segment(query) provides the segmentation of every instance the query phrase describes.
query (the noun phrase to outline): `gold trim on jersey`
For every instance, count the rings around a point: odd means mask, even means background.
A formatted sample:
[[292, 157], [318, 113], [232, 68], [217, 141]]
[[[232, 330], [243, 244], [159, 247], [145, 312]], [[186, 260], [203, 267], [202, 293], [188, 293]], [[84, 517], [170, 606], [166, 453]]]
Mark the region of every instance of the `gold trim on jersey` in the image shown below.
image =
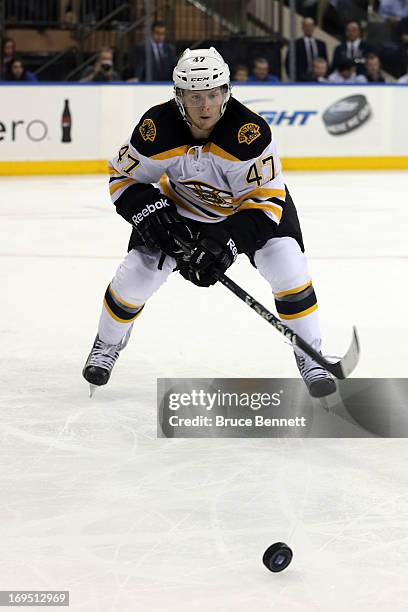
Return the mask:
[[149, 159], [158, 160], [164, 160], [169, 159], [174, 157], [178, 157], [184, 155], [188, 150], [188, 145], [182, 145], [184, 146], [177, 147], [173, 149], [156, 154], [151, 156]]
[[202, 150], [203, 153], [210, 153], [217, 156], [229, 161], [239, 162], [242, 161], [238, 158], [227, 152], [214, 143], [208, 142], [210, 143], [205, 144]]
[[309, 281], [302, 285], [285, 291], [274, 293], [275, 298], [280, 298], [285, 296], [294, 294], [299, 293], [307, 288], [312, 285], [312, 280], [309, 280]]
[[300, 318], [306, 316], [314, 311], [318, 308], [318, 304], [317, 303], [315, 304], [309, 308], [299, 313], [293, 314], [283, 314], [278, 312], [280, 318], [283, 319], [290, 320]]
[[110, 165], [108, 166], [109, 174], [112, 177], [118, 177], [123, 176], [112, 166]]
[[[266, 198], [275, 197], [286, 198], [286, 191], [281, 189], [272, 189], [261, 187], [253, 190], [244, 194], [238, 198], [234, 199], [234, 204], [243, 204], [244, 200], [249, 199], [252, 197], [257, 197]], [[284, 204], [284, 202], [281, 203]]]
[[110, 193], [112, 196], [115, 192], [124, 187], [133, 184], [137, 183], [134, 179], [128, 178], [124, 178], [126, 179], [116, 181], [110, 184], [109, 191], [110, 189]]

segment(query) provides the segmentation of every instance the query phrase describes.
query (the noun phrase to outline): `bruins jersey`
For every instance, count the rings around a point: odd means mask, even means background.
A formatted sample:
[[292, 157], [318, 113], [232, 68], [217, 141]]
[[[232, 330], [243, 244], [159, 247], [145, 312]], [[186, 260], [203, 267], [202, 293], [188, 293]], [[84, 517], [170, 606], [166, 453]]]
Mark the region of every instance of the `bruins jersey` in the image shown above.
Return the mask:
[[223, 115], [206, 141], [196, 141], [180, 113], [174, 100], [151, 108], [140, 120], [129, 139], [109, 163], [111, 198], [119, 213], [127, 219], [126, 210], [131, 208], [131, 202], [149, 199], [149, 190], [166, 195], [175, 203], [180, 214], [196, 221], [207, 223], [219, 222], [238, 211], [256, 209], [263, 211], [275, 224], [279, 224], [285, 204], [285, 187], [279, 158], [269, 125], [262, 118], [235, 99], [231, 98]]

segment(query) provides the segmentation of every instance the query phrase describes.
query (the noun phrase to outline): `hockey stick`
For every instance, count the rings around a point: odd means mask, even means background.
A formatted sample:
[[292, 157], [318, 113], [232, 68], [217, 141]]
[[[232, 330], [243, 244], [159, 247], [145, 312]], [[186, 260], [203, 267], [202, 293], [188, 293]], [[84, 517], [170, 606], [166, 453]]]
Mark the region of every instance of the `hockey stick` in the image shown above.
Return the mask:
[[[217, 279], [227, 288], [269, 323], [295, 346], [299, 348], [316, 362], [337, 378], [342, 379], [346, 378], [355, 368], [359, 360], [360, 346], [356, 328], [353, 326], [353, 332], [352, 341], [345, 355], [338, 362], [330, 362], [318, 352], [300, 336], [288, 327], [277, 317], [227, 276], [224, 274], [220, 274]], [[187, 245], [178, 240], [176, 240], [187, 255], [191, 255], [191, 248]]]
[[282, 334], [289, 339], [293, 346], [297, 346], [314, 360], [337, 378], [342, 379], [346, 378], [355, 368], [358, 362], [360, 349], [356, 327], [353, 327], [353, 332], [352, 341], [345, 355], [337, 362], [330, 362], [318, 352], [300, 336], [288, 327], [278, 318], [231, 279], [224, 274], [221, 274], [218, 280], [228, 289], [243, 301]]

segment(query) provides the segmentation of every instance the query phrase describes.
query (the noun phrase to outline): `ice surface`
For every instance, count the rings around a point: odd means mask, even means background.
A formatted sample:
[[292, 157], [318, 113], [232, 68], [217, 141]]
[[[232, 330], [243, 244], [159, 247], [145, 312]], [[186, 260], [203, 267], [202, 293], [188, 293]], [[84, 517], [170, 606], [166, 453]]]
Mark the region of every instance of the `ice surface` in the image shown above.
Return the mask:
[[[102, 295], [125, 251], [129, 232], [127, 224], [113, 212], [103, 176], [2, 178], [0, 194], [1, 317], [0, 510], [0, 589], [70, 589], [72, 611], [112, 612], [155, 611], [330, 611], [383, 612], [408, 610], [408, 443], [404, 440], [156, 440], [155, 401], [156, 377], [288, 377], [298, 375], [291, 352], [276, 332], [221, 285], [204, 291], [174, 275], [151, 300], [136, 324], [131, 342], [116, 366], [110, 384], [90, 399], [80, 372], [95, 335]], [[325, 352], [342, 355], [351, 339], [351, 325], [357, 325], [362, 345], [361, 362], [353, 376], [406, 377], [408, 364], [406, 300], [408, 213], [406, 203], [407, 173], [290, 173], [286, 178], [301, 217], [312, 274], [319, 300]], [[269, 288], [242, 256], [231, 271], [231, 277], [267, 306], [274, 307]], [[270, 574], [261, 564], [262, 553], [272, 542], [284, 540], [295, 550], [292, 565], [282, 574]]]

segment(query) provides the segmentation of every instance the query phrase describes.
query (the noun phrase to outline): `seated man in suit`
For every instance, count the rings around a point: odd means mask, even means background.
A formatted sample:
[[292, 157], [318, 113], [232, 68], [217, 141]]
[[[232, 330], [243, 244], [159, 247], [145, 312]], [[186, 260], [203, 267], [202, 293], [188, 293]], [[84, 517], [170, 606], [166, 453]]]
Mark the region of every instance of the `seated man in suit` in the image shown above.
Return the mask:
[[336, 47], [334, 53], [332, 67], [333, 72], [337, 70], [340, 64], [346, 58], [350, 59], [355, 63], [357, 74], [364, 74], [364, 70], [365, 56], [372, 50], [367, 42], [363, 40], [360, 25], [356, 22], [350, 22], [346, 25], [345, 32], [345, 41]]
[[[319, 57], [327, 60], [327, 54], [326, 43], [323, 41], [314, 37], [315, 21], [311, 18], [305, 18], [302, 23], [303, 37], [296, 39], [295, 44], [296, 70], [296, 81], [301, 81], [306, 80], [306, 75], [311, 73], [313, 70], [313, 60]], [[289, 76], [290, 55], [290, 51], [289, 49], [286, 58], [286, 71]]]
[[[174, 48], [169, 44], [165, 42], [166, 32], [166, 27], [163, 21], [156, 21], [152, 24], [151, 31], [151, 37], [150, 41], [152, 65], [152, 81], [172, 81], [172, 73], [177, 60]], [[135, 66], [133, 78], [128, 79], [132, 81], [146, 81], [146, 59], [145, 44], [138, 46], [135, 52]]]

